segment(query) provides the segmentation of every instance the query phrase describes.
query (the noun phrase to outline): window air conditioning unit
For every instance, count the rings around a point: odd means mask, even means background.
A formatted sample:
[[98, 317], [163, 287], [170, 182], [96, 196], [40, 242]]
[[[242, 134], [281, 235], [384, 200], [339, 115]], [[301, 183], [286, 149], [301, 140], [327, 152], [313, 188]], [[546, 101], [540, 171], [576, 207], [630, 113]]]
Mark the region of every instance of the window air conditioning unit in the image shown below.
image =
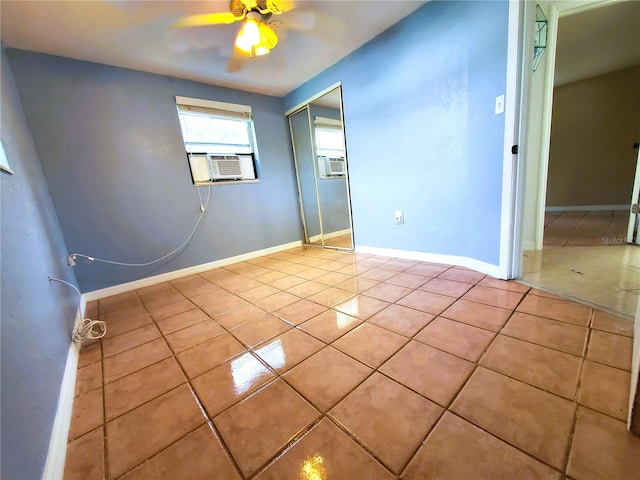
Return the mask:
[[346, 173], [345, 162], [344, 158], [340, 157], [334, 157], [319, 156], [318, 159], [319, 172], [321, 177], [340, 176], [344, 176]]
[[253, 160], [251, 155], [209, 155], [211, 170], [211, 176], [212, 180], [251, 180], [256, 178], [253, 167]]
[[344, 175], [346, 172], [345, 167], [345, 163], [344, 158], [328, 158], [329, 168], [329, 175]]
[[256, 176], [254, 166], [252, 154], [226, 155], [217, 155], [205, 153], [188, 153], [188, 158], [193, 184], [197, 186], [209, 185], [213, 182], [222, 181], [247, 180], [255, 180]]

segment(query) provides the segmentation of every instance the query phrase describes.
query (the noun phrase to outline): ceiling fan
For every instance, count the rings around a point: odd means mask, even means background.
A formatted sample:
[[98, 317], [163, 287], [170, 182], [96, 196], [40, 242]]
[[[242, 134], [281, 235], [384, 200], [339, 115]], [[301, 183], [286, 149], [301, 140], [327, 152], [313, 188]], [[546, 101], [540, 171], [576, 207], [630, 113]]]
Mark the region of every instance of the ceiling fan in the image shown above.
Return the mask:
[[181, 18], [172, 27], [177, 28], [199, 27], [242, 22], [242, 26], [239, 30], [235, 40], [233, 55], [227, 69], [231, 72], [238, 71], [242, 66], [247, 58], [266, 55], [278, 44], [278, 37], [274, 29], [282, 23], [273, 21], [271, 17], [285, 14], [285, 9], [279, 5], [289, 6], [290, 2], [284, 0], [277, 3], [273, 0], [229, 0], [229, 12], [222, 12], [194, 15]]

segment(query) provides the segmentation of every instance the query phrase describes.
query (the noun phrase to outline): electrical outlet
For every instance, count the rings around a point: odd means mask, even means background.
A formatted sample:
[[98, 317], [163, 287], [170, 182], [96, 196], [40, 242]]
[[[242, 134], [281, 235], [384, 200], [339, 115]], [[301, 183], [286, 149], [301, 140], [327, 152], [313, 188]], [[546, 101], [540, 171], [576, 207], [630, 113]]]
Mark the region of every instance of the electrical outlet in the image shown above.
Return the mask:
[[404, 224], [404, 220], [403, 211], [395, 211], [394, 217], [395, 223], [395, 224], [399, 225]]
[[504, 113], [504, 104], [505, 98], [504, 94], [497, 97], [496, 96], [495, 105], [495, 115], [498, 115]]

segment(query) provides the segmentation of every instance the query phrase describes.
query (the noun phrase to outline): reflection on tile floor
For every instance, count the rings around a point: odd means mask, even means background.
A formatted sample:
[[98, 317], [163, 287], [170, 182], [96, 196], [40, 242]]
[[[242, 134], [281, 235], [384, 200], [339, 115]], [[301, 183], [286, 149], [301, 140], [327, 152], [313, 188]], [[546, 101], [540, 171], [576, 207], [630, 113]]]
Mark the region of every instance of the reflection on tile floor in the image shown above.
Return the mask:
[[[353, 249], [352, 238], [351, 232], [346, 234], [335, 236], [329, 236], [325, 237], [324, 242], [325, 247], [333, 247], [343, 249]], [[311, 242], [311, 244], [317, 246], [322, 247], [322, 239], [318, 238], [318, 239]]]
[[582, 211], [560, 212], [546, 212], [543, 243], [545, 247], [588, 246], [608, 246], [625, 244], [629, 219], [629, 211]]
[[513, 283], [500, 281], [463, 268], [311, 248], [297, 248], [103, 299], [89, 305], [88, 316], [108, 321], [107, 337], [82, 347], [65, 471], [65, 479], [184, 479], [209, 478], [232, 479], [425, 479], [623, 479], [632, 478], [640, 470], [640, 439], [625, 431], [630, 374], [632, 322]]
[[540, 251], [525, 251], [523, 257], [523, 271], [522, 280], [528, 283], [561, 295], [581, 300], [629, 317], [635, 317], [640, 291], [640, 245], [621, 245], [606, 248], [594, 247], [568, 247], [560, 248], [546, 247]]

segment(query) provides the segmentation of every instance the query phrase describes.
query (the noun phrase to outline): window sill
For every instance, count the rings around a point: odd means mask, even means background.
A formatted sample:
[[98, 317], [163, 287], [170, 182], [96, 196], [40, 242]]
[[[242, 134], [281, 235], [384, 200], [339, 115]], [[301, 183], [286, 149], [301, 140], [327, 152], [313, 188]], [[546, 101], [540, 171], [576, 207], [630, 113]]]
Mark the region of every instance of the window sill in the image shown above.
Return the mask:
[[249, 184], [258, 184], [264, 182], [261, 180], [239, 180], [237, 181], [229, 181], [207, 182], [201, 182], [193, 185], [197, 187], [218, 186], [228, 185]]
[[337, 180], [341, 179], [343, 180], [347, 177], [344, 175], [340, 175], [322, 176], [321, 174], [320, 179], [323, 180]]

